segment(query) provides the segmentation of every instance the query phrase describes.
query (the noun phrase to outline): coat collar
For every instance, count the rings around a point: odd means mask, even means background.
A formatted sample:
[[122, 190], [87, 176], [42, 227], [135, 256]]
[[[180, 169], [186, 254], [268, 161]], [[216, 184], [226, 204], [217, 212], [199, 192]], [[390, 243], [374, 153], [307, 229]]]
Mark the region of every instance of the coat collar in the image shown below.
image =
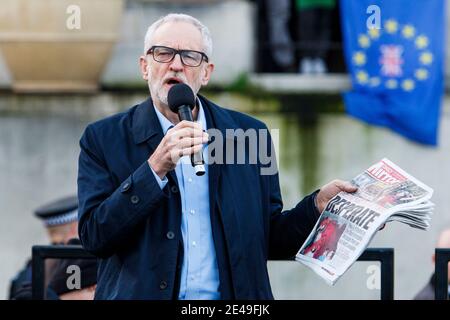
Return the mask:
[[205, 112], [205, 116], [207, 121], [208, 128], [214, 128], [219, 129], [222, 133], [225, 138], [226, 136], [226, 130], [231, 129], [235, 130], [239, 128], [237, 122], [232, 118], [230, 114], [226, 109], [222, 108], [200, 95], [198, 96], [202, 103]]
[[[154, 108], [150, 97], [137, 106], [132, 118], [132, 131], [134, 143], [139, 144], [146, 142], [153, 153], [163, 138], [163, 130]], [[208, 128], [216, 128], [222, 132], [223, 137], [227, 137], [226, 132], [227, 129], [233, 129], [235, 130], [239, 128], [236, 122], [226, 110], [213, 103], [199, 94], [198, 97], [201, 101]], [[210, 205], [215, 206], [215, 196], [217, 191], [220, 173], [220, 165], [216, 164], [210, 164], [209, 168]], [[169, 172], [169, 178], [178, 186], [176, 175], [174, 170]]]
[[[156, 136], [161, 140], [163, 136], [163, 131], [160, 123], [153, 106], [153, 103], [150, 97], [138, 105], [132, 117], [132, 131], [135, 144], [140, 144]], [[225, 138], [226, 134], [226, 129], [238, 129], [239, 127], [235, 120], [230, 115], [226, 110], [213, 103], [202, 96], [198, 95], [205, 113], [206, 120], [208, 128], [216, 128], [220, 130]]]
[[132, 117], [132, 132], [135, 145], [146, 141], [151, 138], [155, 136], [160, 135], [160, 141], [162, 138], [163, 132], [155, 111], [153, 105], [151, 98], [150, 97], [138, 105]]

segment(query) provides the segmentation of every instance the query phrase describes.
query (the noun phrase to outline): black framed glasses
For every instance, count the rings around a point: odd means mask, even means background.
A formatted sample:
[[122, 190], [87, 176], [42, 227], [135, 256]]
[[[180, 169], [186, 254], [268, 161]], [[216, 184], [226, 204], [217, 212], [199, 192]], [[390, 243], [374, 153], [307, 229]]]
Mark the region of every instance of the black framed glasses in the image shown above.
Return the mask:
[[147, 52], [147, 54], [151, 54], [154, 60], [161, 63], [170, 63], [174, 58], [176, 54], [179, 54], [183, 65], [191, 67], [198, 67], [204, 59], [207, 63], [209, 60], [206, 54], [202, 52], [193, 50], [178, 50], [173, 48], [162, 46], [152, 46]]

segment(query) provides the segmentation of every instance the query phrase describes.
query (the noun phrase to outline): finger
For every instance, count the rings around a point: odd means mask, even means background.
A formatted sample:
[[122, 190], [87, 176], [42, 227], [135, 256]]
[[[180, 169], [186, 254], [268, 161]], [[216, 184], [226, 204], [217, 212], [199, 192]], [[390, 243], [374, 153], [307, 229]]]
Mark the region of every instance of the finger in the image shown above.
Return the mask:
[[179, 148], [173, 148], [170, 152], [171, 160], [173, 164], [176, 164], [179, 160], [181, 157], [190, 155], [200, 151], [202, 149], [202, 145], [200, 144], [201, 145], [196, 145], [191, 147]]
[[336, 180], [335, 184], [340, 190], [351, 193], [356, 192], [358, 188], [349, 182], [348, 181]]
[[196, 129], [189, 127], [190, 128], [175, 129], [171, 132], [169, 138], [168, 136], [169, 141], [175, 141], [180, 140], [185, 137], [190, 137], [194, 138], [195, 137], [199, 137], [208, 136], [207, 133], [202, 131], [203, 130]]
[[170, 158], [173, 165], [176, 165], [178, 161], [182, 156], [182, 150], [177, 148], [174, 148], [170, 150]]
[[185, 156], [193, 154], [200, 151], [202, 149], [202, 145], [195, 145], [195, 146], [183, 148], [181, 152], [182, 155]]
[[202, 136], [203, 137], [198, 137], [194, 138], [186, 137], [180, 140], [179, 141], [177, 145], [178, 148], [182, 149], [188, 147], [196, 146], [197, 145], [201, 145], [207, 142], [208, 141], [207, 138]]
[[198, 123], [197, 122], [182, 120], [184, 121], [180, 121], [174, 128], [175, 129], [188, 128], [192, 128], [200, 130], [202, 130], [202, 126]]
[[198, 130], [194, 131], [194, 129], [190, 128], [185, 128], [183, 129], [175, 130], [169, 134], [167, 134], [164, 138], [164, 142], [168, 144], [169, 148], [176, 146], [179, 144], [180, 140], [187, 137], [190, 138], [200, 137], [204, 137], [204, 133]]

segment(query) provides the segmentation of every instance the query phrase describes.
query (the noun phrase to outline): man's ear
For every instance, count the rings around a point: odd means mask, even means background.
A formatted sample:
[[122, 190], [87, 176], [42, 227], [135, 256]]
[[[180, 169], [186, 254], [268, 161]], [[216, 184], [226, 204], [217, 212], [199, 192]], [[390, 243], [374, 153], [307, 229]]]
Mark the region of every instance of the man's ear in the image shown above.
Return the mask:
[[149, 71], [149, 65], [145, 56], [141, 56], [139, 59], [140, 68], [142, 76], [143, 79], [147, 81], [148, 81]]
[[435, 254], [432, 255], [432, 261], [434, 265], [435, 262]]
[[210, 79], [211, 75], [214, 70], [214, 64], [210, 63], [209, 62], [205, 68], [204, 67], [202, 78], [202, 86], [203, 86], [207, 85]]

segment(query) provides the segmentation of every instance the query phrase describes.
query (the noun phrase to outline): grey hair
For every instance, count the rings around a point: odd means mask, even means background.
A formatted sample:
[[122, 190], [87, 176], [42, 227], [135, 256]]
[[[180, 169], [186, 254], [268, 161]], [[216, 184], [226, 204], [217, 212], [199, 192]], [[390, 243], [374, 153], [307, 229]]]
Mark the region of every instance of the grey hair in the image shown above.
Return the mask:
[[212, 50], [212, 40], [211, 35], [209, 29], [198, 20], [190, 15], [175, 13], [171, 13], [162, 17], [151, 25], [150, 25], [145, 36], [144, 47], [144, 54], [146, 54], [151, 45], [152, 36], [157, 29], [164, 24], [170, 22], [186, 22], [190, 23], [196, 27], [201, 33], [203, 41], [203, 49], [208, 57], [211, 58]]

